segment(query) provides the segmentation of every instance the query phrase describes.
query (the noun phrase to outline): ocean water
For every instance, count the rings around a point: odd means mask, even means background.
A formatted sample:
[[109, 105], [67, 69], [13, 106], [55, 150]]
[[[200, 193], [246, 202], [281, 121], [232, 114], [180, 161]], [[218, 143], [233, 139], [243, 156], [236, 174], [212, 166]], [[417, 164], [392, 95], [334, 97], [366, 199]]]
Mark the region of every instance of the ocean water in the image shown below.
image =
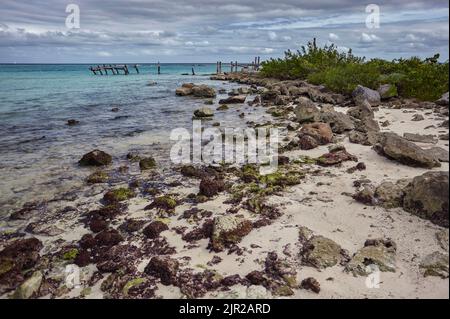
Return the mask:
[[[153, 156], [162, 163], [168, 164], [170, 145], [169, 138], [171, 129], [178, 127], [192, 128], [192, 114], [195, 109], [204, 105], [204, 100], [187, 97], [177, 97], [174, 92], [177, 87], [186, 82], [203, 83], [219, 88], [229, 89], [237, 85], [209, 80], [209, 75], [215, 72], [215, 64], [161, 64], [161, 75], [157, 74], [155, 65], [139, 65], [140, 74], [130, 67], [130, 75], [95, 76], [88, 69], [90, 65], [0, 65], [0, 215], [27, 202], [50, 197], [54, 192], [63, 191], [80, 183], [87, 172], [77, 166], [77, 162], [83, 154], [95, 148], [99, 148], [113, 155], [114, 161], [121, 161], [129, 151], [136, 150], [144, 155]], [[237, 112], [218, 112], [214, 120], [231, 127], [245, 123], [248, 119], [239, 119]], [[68, 119], [77, 119], [81, 124], [72, 127], [66, 124]], [[190, 72], [193, 66], [197, 76], [181, 75]], [[120, 112], [111, 112], [116, 106]]]

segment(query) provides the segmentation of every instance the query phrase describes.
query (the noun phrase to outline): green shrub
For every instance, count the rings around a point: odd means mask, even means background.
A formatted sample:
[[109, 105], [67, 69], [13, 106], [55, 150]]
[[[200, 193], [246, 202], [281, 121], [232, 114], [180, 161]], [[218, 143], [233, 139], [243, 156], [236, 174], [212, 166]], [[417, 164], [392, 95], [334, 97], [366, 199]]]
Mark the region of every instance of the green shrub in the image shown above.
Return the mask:
[[353, 55], [351, 50], [345, 53], [338, 51], [335, 45], [327, 45], [322, 48], [317, 47], [315, 39], [296, 52], [286, 51], [284, 59], [271, 59], [262, 63], [261, 74], [266, 77], [271, 77], [283, 80], [288, 79], [296, 79], [307, 80], [314, 84], [322, 84], [331, 90], [339, 93], [348, 94], [359, 84], [376, 90], [380, 84], [395, 84], [400, 96], [433, 101], [437, 99], [444, 93], [449, 91], [449, 62], [439, 63], [439, 54], [425, 60], [415, 57], [407, 59], [398, 59], [391, 61], [380, 59], [373, 59], [366, 62], [364, 57], [357, 57]]

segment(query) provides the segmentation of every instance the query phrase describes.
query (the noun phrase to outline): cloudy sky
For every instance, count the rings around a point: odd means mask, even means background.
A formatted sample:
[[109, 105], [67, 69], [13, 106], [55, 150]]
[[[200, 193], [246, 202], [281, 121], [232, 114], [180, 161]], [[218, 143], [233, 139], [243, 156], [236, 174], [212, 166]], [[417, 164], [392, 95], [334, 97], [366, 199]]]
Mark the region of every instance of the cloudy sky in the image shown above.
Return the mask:
[[[393, 58], [414, 56], [431, 56], [439, 52], [443, 61], [449, 58], [449, 0], [373, 0], [366, 3], [359, 0], [279, 0], [275, 1], [251, 0], [88, 0], [69, 1], [59, 0], [0, 0], [0, 63], [70, 63], [157, 62], [208, 62], [237, 60], [241, 61], [250, 60], [257, 55], [263, 58], [282, 56], [285, 49], [295, 49], [315, 36], [320, 44], [333, 42], [343, 50], [353, 48], [354, 53], [370, 58], [374, 57]], [[80, 29], [68, 29], [66, 25], [66, 7], [70, 4], [77, 4], [80, 9]], [[378, 4], [380, 11], [380, 28], [368, 28], [366, 6], [371, 3]]]

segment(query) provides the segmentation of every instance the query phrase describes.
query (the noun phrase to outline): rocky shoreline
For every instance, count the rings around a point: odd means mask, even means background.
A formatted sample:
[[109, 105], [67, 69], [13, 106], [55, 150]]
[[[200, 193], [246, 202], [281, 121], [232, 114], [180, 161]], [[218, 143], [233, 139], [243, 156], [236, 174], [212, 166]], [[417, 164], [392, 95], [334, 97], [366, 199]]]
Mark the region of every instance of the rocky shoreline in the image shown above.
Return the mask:
[[[81, 158], [79, 164], [92, 169], [82, 194], [69, 193], [50, 201], [27, 204], [8, 218], [6, 231], [0, 234], [0, 294], [4, 298], [355, 298], [448, 298], [448, 94], [434, 104], [396, 97], [393, 88], [381, 87], [377, 92], [360, 86], [348, 97], [302, 81], [283, 81], [263, 78], [250, 74], [240, 73], [211, 76], [212, 80], [237, 82], [242, 87], [230, 91], [227, 98], [218, 100], [215, 90], [205, 85], [185, 84], [175, 92], [182, 99], [192, 97], [205, 100], [205, 106], [195, 111], [192, 118], [213, 120], [215, 112], [235, 112], [238, 117], [245, 118], [256, 108], [263, 108], [273, 119], [264, 122], [248, 121], [248, 127], [276, 127], [285, 129], [278, 158], [279, 168], [276, 173], [261, 176], [256, 165], [178, 166], [162, 170], [153, 158], [130, 152], [126, 157], [129, 165], [138, 167], [141, 173], [118, 179], [117, 174], [127, 175], [128, 166], [116, 167], [110, 155], [100, 150], [89, 152]], [[373, 265], [380, 271], [379, 289], [365, 285]], [[79, 266], [77, 285], [71, 288], [67, 280], [67, 266]], [[220, 122], [208, 121], [210, 126], [220, 127]]]

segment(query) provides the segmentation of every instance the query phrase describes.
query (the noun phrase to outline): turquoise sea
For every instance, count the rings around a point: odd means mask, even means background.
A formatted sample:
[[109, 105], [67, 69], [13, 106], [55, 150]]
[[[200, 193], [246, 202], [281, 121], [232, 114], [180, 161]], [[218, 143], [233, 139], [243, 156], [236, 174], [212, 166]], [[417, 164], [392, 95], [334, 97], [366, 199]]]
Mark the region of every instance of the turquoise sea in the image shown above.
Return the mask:
[[[192, 128], [191, 121], [193, 110], [204, 105], [204, 100], [175, 96], [175, 89], [184, 82], [205, 83], [220, 88], [230, 88], [237, 85], [208, 80], [210, 75], [216, 71], [216, 64], [161, 64], [161, 75], [157, 74], [156, 64], [140, 64], [140, 75], [129, 65], [131, 75], [94, 75], [89, 70], [89, 65], [0, 65], [0, 209], [5, 210], [42, 197], [47, 198], [48, 194], [56, 190], [63, 191], [74, 183], [82, 181], [82, 170], [75, 164], [83, 154], [95, 148], [99, 148], [113, 155], [116, 162], [121, 161], [131, 149], [155, 157], [164, 163], [168, 163], [170, 130], [177, 127]], [[237, 112], [219, 112], [214, 119], [231, 127], [247, 120], [239, 119]], [[74, 126], [67, 126], [67, 119], [77, 119], [81, 124]], [[196, 76], [181, 74], [190, 72], [194, 66]], [[118, 108], [119, 112], [112, 112], [112, 108]]]

